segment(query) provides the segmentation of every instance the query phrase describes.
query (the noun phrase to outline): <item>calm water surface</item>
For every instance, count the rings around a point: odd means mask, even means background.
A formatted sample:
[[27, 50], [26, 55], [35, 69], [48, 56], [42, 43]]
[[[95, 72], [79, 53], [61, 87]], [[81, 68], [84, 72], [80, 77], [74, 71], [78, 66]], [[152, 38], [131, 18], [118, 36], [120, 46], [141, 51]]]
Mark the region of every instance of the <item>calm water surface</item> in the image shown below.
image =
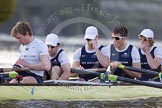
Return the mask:
[[0, 108], [129, 108], [127, 107], [136, 108], [138, 107], [143, 108], [161, 108], [162, 106], [162, 98], [151, 98], [147, 99], [134, 100], [120, 101], [63, 101], [45, 100], [36, 100], [20, 101], [12, 100], [0, 101]]

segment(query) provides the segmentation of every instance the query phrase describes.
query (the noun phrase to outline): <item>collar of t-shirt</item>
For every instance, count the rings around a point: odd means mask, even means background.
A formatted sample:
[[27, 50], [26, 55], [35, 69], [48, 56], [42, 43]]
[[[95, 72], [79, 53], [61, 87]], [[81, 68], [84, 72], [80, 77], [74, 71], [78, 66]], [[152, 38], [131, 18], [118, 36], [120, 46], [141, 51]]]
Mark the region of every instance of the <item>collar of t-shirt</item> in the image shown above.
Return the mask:
[[57, 51], [56, 55], [49, 58], [51, 59], [55, 58], [60, 50], [62, 49], [60, 47]]
[[116, 51], [121, 52], [125, 51], [125, 49], [126, 51], [129, 46], [130, 45], [126, 43], [126, 47], [122, 50], [120, 50], [116, 48], [115, 47]]

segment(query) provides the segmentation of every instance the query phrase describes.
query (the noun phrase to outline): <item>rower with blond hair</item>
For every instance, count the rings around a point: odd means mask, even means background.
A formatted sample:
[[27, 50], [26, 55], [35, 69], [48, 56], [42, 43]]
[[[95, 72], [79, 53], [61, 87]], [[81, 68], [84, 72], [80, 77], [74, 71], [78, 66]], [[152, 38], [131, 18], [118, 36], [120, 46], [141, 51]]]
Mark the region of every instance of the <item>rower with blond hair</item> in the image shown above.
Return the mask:
[[[21, 66], [25, 67], [31, 70], [28, 72], [18, 72], [20, 76], [21, 74], [23, 77], [22, 81], [19, 82], [21, 83], [33, 83], [31, 84], [43, 83], [43, 79], [44, 71], [48, 71], [50, 68], [50, 62], [48, 53], [48, 49], [45, 43], [42, 41], [33, 37], [33, 35], [31, 27], [29, 23], [28, 22], [20, 21], [16, 23], [16, 24], [12, 29], [11, 34], [20, 44], [21, 42], [20, 48], [19, 46], [20, 56], [18, 60], [17, 60], [15, 64]], [[9, 82], [12, 83], [18, 83], [18, 81], [15, 79], [13, 79]]]
[[[155, 43], [154, 36], [154, 32], [150, 29], [145, 29], [138, 35], [140, 42], [140, 46], [139, 50], [141, 61], [141, 68], [144, 69], [155, 70], [153, 71], [161, 72], [161, 68], [162, 56], [162, 49], [156, 46], [154, 46], [154, 41]], [[142, 74], [141, 79], [142, 80], [146, 81], [149, 80], [154, 80], [154, 77], [156, 81], [157, 81], [161, 80], [158, 78], [157, 80], [156, 77], [154, 75]]]

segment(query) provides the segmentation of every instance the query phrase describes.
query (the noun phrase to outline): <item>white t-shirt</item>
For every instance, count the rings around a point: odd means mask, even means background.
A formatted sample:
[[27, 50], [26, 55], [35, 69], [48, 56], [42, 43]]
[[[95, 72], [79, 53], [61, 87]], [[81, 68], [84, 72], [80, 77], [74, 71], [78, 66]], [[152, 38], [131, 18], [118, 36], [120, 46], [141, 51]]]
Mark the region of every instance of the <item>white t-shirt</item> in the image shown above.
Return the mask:
[[[39, 63], [40, 61], [40, 56], [43, 55], [48, 55], [48, 48], [46, 44], [42, 41], [37, 39], [34, 39], [32, 42], [26, 45], [21, 45], [19, 49], [20, 53], [20, 58], [25, 60], [26, 62], [31, 63]], [[35, 75], [43, 76], [44, 71], [32, 70], [30, 70], [31, 72], [37, 74]]]
[[[70, 63], [67, 53], [64, 51], [63, 51], [59, 54], [58, 59], [58, 60], [61, 65], [69, 63], [68, 64]], [[58, 53], [61, 49], [60, 47], [57, 51], [57, 52], [56, 56]], [[50, 57], [50, 59], [53, 59], [55, 57]]]
[[[73, 61], [80, 61], [81, 53], [81, 49], [83, 48], [80, 48], [76, 50], [74, 54]], [[92, 53], [96, 51], [94, 50], [88, 50], [88, 46], [86, 44], [85, 49], [87, 53]], [[101, 50], [102, 54], [103, 52], [103, 47]], [[101, 45], [96, 46], [99, 48]]]
[[[135, 63], [140, 62], [140, 57], [139, 52], [137, 48], [133, 46], [131, 54], [132, 59], [132, 63]], [[110, 48], [111, 50], [110, 46], [111, 48], [111, 44], [109, 45], [104, 48], [103, 49], [103, 54], [109, 57], [109, 59], [111, 54], [109, 53], [111, 53]], [[127, 50], [127, 49], [129, 46], [129, 44], [127, 44], [125, 48], [125, 49], [121, 50], [119, 50], [115, 48], [116, 50], [116, 51], [120, 52], [124, 52], [126, 50]]]

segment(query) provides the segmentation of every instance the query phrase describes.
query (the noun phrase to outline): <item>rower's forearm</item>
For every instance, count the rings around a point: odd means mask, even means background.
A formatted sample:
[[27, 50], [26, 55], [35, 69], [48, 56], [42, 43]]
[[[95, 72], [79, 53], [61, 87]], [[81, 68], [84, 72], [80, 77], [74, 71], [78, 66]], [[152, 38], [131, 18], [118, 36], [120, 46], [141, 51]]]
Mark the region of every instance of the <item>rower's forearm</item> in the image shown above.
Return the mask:
[[138, 78], [138, 80], [141, 76], [141, 73], [139, 73], [125, 69], [122, 69], [126, 72], [125, 73], [134, 78]]
[[99, 63], [104, 67], [108, 67], [108, 66], [110, 62], [109, 63], [109, 58], [107, 56], [103, 55], [101, 51], [97, 48], [95, 48], [96, 53]]
[[59, 78], [59, 80], [68, 80], [71, 75], [71, 72], [67, 71], [64, 71]]
[[146, 56], [148, 63], [152, 70], [153, 69], [157, 69], [159, 67], [160, 63], [157, 63], [152, 57], [150, 53], [146, 54]]
[[46, 63], [48, 64], [44, 63], [40, 63], [42, 62], [38, 63], [34, 64], [36, 63], [27, 63], [25, 67], [26, 67], [32, 70], [39, 70], [42, 71], [40, 70], [49, 71], [50, 69], [50, 64]]

